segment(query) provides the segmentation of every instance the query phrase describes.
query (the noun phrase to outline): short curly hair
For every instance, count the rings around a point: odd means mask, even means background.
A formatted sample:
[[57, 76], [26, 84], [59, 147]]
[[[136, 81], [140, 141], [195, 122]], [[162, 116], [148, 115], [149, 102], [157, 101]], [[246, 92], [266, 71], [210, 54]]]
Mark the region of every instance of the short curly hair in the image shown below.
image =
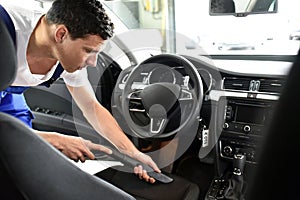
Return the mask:
[[65, 25], [70, 33], [72, 39], [83, 38], [89, 35], [98, 35], [105, 40], [113, 36], [114, 30], [114, 25], [109, 17], [105, 11], [102, 4], [97, 0], [55, 0], [50, 8], [46, 14], [46, 19], [49, 24], [61, 24]]

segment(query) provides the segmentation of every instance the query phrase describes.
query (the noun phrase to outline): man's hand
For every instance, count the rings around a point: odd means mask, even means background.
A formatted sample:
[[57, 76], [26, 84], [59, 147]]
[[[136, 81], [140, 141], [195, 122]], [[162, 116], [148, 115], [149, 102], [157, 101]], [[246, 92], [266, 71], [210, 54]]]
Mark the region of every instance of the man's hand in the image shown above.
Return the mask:
[[[159, 173], [161, 172], [157, 165], [156, 164], [152, 159], [151, 157], [141, 152], [139, 152], [132, 155], [130, 156], [133, 158], [140, 161], [141, 162], [145, 164], [150, 166], [154, 171]], [[146, 182], [153, 183], [156, 181], [153, 177], [151, 177], [147, 174], [146, 170], [143, 169], [141, 165], [138, 166], [134, 168], [134, 173], [139, 176], [140, 179], [144, 179]]]
[[91, 150], [97, 150], [107, 153], [105, 154], [110, 154], [113, 152], [109, 149], [101, 145], [93, 143], [80, 137], [64, 135], [62, 134], [50, 132], [43, 132], [37, 131], [37, 133], [50, 143], [52, 145], [63, 153], [68, 157], [73, 160], [77, 162], [80, 160], [81, 162], [85, 162], [86, 158], [86, 157], [92, 160], [96, 158], [95, 157]]

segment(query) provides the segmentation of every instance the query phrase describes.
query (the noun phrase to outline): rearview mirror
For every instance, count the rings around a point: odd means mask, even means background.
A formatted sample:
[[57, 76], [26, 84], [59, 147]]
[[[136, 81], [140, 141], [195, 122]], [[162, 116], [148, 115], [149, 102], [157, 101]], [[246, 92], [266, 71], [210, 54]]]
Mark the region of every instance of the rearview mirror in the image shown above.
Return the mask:
[[277, 12], [277, 0], [210, 0], [210, 15], [229, 15], [242, 16], [246, 16], [249, 14], [271, 13], [273, 13]]

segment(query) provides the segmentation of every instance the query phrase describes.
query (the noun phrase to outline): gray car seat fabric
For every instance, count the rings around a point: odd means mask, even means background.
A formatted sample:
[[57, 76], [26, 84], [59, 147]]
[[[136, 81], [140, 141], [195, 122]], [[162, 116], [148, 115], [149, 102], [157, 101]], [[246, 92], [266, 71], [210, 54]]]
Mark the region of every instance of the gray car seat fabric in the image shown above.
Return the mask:
[[[8, 199], [53, 200], [57, 199], [70, 200], [81, 200], [86, 199], [90, 200], [97, 199], [135, 199], [125, 192], [105, 181], [82, 171], [70, 162], [64, 155], [41, 138], [25, 125], [17, 119], [4, 113], [0, 113], [0, 199]], [[0, 75], [0, 91], [9, 86], [15, 76], [16, 58], [13, 43], [7, 30], [0, 19]]]
[[[41, 199], [45, 200], [62, 199], [78, 200], [87, 199], [134, 199], [129, 195], [107, 182], [82, 171], [71, 163], [66, 157], [53, 147], [43, 140], [24, 125], [17, 119], [0, 112], [0, 150], [1, 156], [0, 161], [3, 169], [0, 173], [7, 173], [9, 178], [16, 188], [25, 199]], [[7, 184], [1, 180], [1, 185]]]

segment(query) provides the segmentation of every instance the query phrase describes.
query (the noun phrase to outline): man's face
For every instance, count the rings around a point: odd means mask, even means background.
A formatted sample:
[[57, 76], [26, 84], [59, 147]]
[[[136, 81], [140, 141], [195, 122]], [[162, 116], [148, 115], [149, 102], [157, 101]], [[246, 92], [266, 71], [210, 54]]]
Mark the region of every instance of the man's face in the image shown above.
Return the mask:
[[88, 35], [87, 37], [83, 38], [79, 38], [74, 40], [69, 37], [66, 37], [63, 42], [59, 47], [58, 49], [59, 53], [59, 58], [58, 58], [60, 62], [66, 71], [70, 73], [83, 68], [87, 66], [96, 66], [97, 60], [97, 56], [101, 48], [104, 44], [105, 40], [103, 40], [100, 36], [94, 35]]

